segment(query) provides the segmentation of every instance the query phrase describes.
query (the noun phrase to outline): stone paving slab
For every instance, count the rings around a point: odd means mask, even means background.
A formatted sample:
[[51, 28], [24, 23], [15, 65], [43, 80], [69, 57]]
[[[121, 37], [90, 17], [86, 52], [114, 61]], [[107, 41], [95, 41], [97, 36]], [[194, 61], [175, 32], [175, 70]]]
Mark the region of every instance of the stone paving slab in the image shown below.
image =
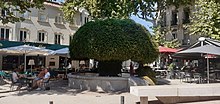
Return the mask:
[[[13, 92], [5, 92], [10, 90], [10, 84], [2, 85], [0, 85], [0, 104], [49, 104], [49, 100], [54, 102], [54, 104], [120, 104], [121, 96], [125, 96], [125, 104], [135, 104], [140, 101], [139, 97], [132, 95], [128, 92], [105, 93], [101, 92], [78, 91], [77, 90], [69, 89], [67, 86], [67, 81], [53, 81], [55, 82], [51, 84], [51, 90], [47, 91], [33, 91], [29, 92], [25, 90], [24, 90], [19, 93], [17, 91]], [[199, 102], [179, 103], [180, 104], [220, 104], [220, 100], [215, 100], [213, 101], [203, 101]], [[187, 84], [191, 85], [188, 83], [184, 83], [177, 79], [176, 80], [172, 80], [168, 79], [163, 81], [168, 85], [178, 85]], [[149, 98], [149, 104], [161, 104], [160, 102], [156, 101], [155, 102], [156, 98], [151, 97], [153, 98]]]

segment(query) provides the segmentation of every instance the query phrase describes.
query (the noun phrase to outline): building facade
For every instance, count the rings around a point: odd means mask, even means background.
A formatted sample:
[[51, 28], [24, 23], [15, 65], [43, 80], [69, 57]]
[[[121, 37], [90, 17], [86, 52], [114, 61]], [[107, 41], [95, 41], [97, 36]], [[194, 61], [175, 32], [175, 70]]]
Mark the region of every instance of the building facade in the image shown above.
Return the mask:
[[25, 21], [19, 22], [14, 23], [14, 24], [10, 23], [6, 24], [1, 24], [0, 22], [0, 26], [1, 40], [17, 41], [24, 42], [46, 43], [51, 44], [69, 45], [69, 41], [70, 39], [79, 27], [88, 21], [88, 14], [86, 10], [81, 10], [80, 12], [76, 13], [75, 18], [74, 17], [75, 22], [74, 24], [70, 24], [70, 23], [64, 20], [62, 11], [60, 9], [61, 5], [57, 3], [51, 2], [45, 2], [44, 4], [45, 9], [44, 10], [40, 10], [35, 8], [31, 8], [30, 11], [32, 12], [25, 12], [24, 14], [20, 14], [16, 12], [14, 12], [16, 15], [25, 18]]
[[[0, 33], [1, 33], [0, 37], [0, 41], [8, 41], [25, 42], [41, 44], [49, 44], [64, 45], [68, 46], [72, 37], [79, 27], [86, 23], [89, 19], [88, 12], [84, 9], [80, 9], [76, 14], [74, 18], [74, 23], [68, 23], [70, 22], [64, 20], [63, 13], [60, 9], [61, 8], [61, 4], [51, 1], [46, 1], [48, 2], [44, 2], [44, 8], [46, 9], [39, 10], [41, 9], [31, 8], [30, 9], [31, 12], [28, 12], [28, 11], [23, 14], [21, 14], [15, 11], [14, 13], [16, 17], [21, 17], [25, 18], [25, 20], [21, 22], [12, 23], [4, 24], [0, 23]], [[3, 57], [5, 55], [0, 55], [0, 69], [2, 69]], [[47, 58], [46, 56], [46, 62], [45, 66], [49, 65], [50, 58]], [[1, 10], [1, 15], [5, 15], [5, 11]], [[54, 67], [58, 67], [57, 63]], [[51, 58], [52, 59], [58, 59], [56, 58]]]
[[187, 46], [194, 43], [200, 37], [193, 35], [189, 35], [189, 31], [187, 30], [186, 25], [190, 23], [190, 16], [192, 12], [193, 9], [192, 6], [180, 6], [177, 8], [174, 6], [170, 6], [164, 11], [166, 12], [162, 15], [163, 19], [162, 17], [161, 27], [166, 30], [166, 32], [165, 36], [166, 40], [169, 40], [178, 39], [181, 44], [182, 47]]

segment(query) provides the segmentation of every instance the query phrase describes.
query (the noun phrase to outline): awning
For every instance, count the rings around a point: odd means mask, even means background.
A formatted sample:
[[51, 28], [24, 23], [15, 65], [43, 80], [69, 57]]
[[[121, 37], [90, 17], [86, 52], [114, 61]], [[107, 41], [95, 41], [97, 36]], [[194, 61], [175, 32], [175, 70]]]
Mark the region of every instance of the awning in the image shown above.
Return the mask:
[[178, 51], [177, 49], [169, 48], [161, 46], [159, 46], [159, 52], [162, 53], [174, 53]]
[[6, 48], [16, 46], [23, 45], [25, 43], [21, 42], [13, 41], [4, 40], [0, 40], [0, 48]]
[[2, 48], [15, 47], [13, 46], [28, 45], [38, 47], [45, 47], [46, 49], [55, 50], [56, 50], [68, 47], [68, 45], [64, 45], [54, 44], [38, 43], [30, 42], [24, 42], [12, 41], [4, 40], [0, 40], [0, 50]]

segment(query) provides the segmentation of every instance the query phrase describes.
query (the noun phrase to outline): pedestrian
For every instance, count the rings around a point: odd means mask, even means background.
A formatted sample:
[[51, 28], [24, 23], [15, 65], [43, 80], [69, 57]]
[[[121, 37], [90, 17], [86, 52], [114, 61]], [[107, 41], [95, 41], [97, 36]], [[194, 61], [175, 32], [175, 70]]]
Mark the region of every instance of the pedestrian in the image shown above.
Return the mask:
[[130, 76], [134, 76], [134, 67], [132, 61], [130, 63]]

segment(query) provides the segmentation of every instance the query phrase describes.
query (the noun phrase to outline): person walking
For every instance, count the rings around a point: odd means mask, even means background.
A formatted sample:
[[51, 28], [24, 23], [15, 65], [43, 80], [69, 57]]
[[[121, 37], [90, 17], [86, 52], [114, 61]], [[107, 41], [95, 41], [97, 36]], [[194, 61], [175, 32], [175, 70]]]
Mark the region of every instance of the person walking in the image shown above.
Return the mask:
[[132, 61], [130, 63], [130, 76], [134, 76], [134, 67]]

